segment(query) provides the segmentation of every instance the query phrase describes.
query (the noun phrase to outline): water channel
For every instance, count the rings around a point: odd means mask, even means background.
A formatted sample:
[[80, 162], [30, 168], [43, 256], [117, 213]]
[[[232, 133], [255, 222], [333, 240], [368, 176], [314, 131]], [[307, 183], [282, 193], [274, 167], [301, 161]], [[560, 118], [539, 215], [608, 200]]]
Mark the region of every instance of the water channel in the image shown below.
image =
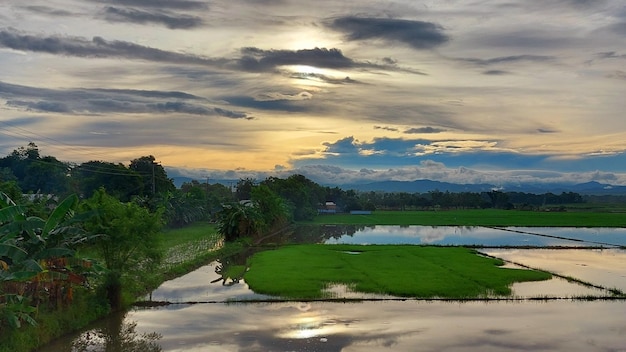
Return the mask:
[[[359, 302], [285, 302], [251, 292], [241, 277], [222, 277], [220, 273], [225, 265], [239, 265], [246, 260], [244, 255], [212, 263], [186, 275], [164, 283], [146, 299], [170, 304], [156, 307], [139, 307], [99, 322], [87, 329], [50, 344], [40, 351], [368, 351], [517, 351], [522, 350], [563, 351], [626, 351], [626, 300], [604, 299], [612, 296], [610, 289], [626, 290], [626, 239], [626, 229], [598, 228], [516, 228], [389, 226], [307, 226], [274, 241], [282, 243], [321, 243], [474, 245], [484, 247], [478, 251], [507, 260], [510, 266], [522, 265], [546, 270], [560, 275], [549, 281], [513, 284], [513, 296], [497, 301], [450, 301], [401, 299], [383, 296], [362, 295], [336, 288], [340, 297], [366, 299]], [[261, 303], [245, 302], [259, 299], [268, 300]], [[563, 277], [578, 279], [588, 284], [568, 280]]]

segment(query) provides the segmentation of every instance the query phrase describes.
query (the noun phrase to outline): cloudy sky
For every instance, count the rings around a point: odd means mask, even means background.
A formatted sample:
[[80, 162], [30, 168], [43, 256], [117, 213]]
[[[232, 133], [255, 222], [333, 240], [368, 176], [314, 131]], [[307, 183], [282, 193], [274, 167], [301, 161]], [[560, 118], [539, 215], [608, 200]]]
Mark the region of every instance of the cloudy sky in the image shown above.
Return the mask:
[[187, 174], [199, 177], [258, 177], [300, 172], [320, 182], [348, 183], [358, 180], [411, 180], [427, 178], [466, 183], [520, 181], [596, 181], [626, 185], [626, 4], [621, 0], [508, 0], [504, 1], [458, 0], [435, 1], [150, 0], [3, 0], [0, 4], [0, 156], [33, 140], [44, 153], [66, 161], [102, 160], [124, 162], [143, 155], [153, 155], [173, 174]]

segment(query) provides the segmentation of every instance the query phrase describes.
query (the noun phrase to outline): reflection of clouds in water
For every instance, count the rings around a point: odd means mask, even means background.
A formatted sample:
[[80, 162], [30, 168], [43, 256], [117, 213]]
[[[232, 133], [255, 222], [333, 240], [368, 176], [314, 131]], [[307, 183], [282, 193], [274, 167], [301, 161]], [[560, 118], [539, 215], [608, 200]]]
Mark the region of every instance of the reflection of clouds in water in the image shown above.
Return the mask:
[[496, 257], [553, 272], [559, 274], [576, 278], [608, 288], [617, 288], [626, 291], [626, 251], [617, 249], [599, 249], [595, 250], [567, 249], [553, 250], [547, 249], [535, 250], [513, 249], [508, 250], [502, 249], [491, 249], [482, 251]]
[[595, 241], [624, 246], [626, 245], [626, 228], [612, 228], [604, 227], [600, 228], [596, 227], [585, 228], [563, 227], [507, 227], [507, 229], [515, 231], [521, 231], [559, 237], [570, 238], [587, 241]]
[[344, 243], [367, 244], [432, 244], [436, 243], [457, 244], [481, 244], [481, 240], [501, 238], [505, 241], [509, 238], [513, 237], [511, 232], [496, 229], [481, 227], [459, 226], [395, 226], [377, 225], [357, 231], [354, 235], [342, 237], [336, 240], [330, 240], [325, 243]]
[[[188, 311], [145, 310], [133, 312], [128, 318], [139, 322], [138, 329], [163, 334], [162, 344], [164, 351], [195, 351], [208, 350], [231, 351], [381, 351], [436, 351], [445, 350], [466, 351], [489, 350], [538, 350], [555, 351], [618, 350], [623, 347], [623, 330], [615, 327], [626, 327], [626, 318], [623, 314], [624, 302], [582, 302], [560, 301], [547, 302], [489, 303], [478, 302], [458, 303], [409, 301], [405, 302], [388, 301], [351, 304], [326, 302], [234, 305], [210, 304], [190, 306]], [[171, 328], [184, 323], [186, 331]]]
[[[271, 350], [286, 351], [342, 351], [347, 346], [374, 342], [389, 346], [395, 344], [396, 340], [411, 331], [386, 332], [387, 328], [384, 324], [378, 327], [362, 324], [363, 319], [342, 317], [334, 313], [329, 307], [315, 303], [296, 303], [289, 303], [236, 305], [202, 304], [189, 306], [186, 312], [175, 311], [145, 310], [133, 312], [130, 318], [147, 322], [141, 327], [147, 331], [164, 331], [166, 335], [161, 343], [166, 351], [198, 351], [208, 347], [207, 341], [211, 341], [225, 351], [267, 351]], [[351, 304], [358, 309], [352, 313], [358, 316], [357, 312], [365, 306]], [[180, 326], [185, 328], [173, 328]]]
[[157, 290], [153, 291], [152, 296], [152, 301], [186, 302], [197, 301], [201, 302], [212, 301], [226, 301], [230, 299], [257, 299], [269, 297], [264, 295], [259, 295], [250, 290], [244, 280], [240, 280], [238, 283], [228, 286], [222, 285], [221, 281], [212, 283], [210, 282], [222, 277], [214, 271], [218, 262], [213, 262], [209, 264], [178, 278], [163, 283]]
[[[352, 235], [327, 240], [325, 243], [331, 244], [338, 243], [365, 244], [437, 244], [452, 245], [515, 246], [579, 246], [592, 245], [581, 241], [596, 241], [600, 243], [606, 243], [626, 245], [626, 229], [596, 228], [541, 228], [521, 227], [497, 228], [464, 226], [421, 226], [417, 225], [405, 226], [391, 226], [380, 225], [360, 229]], [[555, 238], [549, 236], [563, 237]]]

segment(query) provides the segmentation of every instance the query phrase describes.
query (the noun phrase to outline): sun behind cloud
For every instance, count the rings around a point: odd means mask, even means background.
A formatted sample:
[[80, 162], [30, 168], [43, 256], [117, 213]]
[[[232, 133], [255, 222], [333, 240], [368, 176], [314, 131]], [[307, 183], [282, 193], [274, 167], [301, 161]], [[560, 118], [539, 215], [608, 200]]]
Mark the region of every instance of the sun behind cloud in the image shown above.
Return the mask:
[[305, 65], [291, 65], [285, 67], [297, 73], [310, 74], [325, 74], [327, 70], [313, 66]]

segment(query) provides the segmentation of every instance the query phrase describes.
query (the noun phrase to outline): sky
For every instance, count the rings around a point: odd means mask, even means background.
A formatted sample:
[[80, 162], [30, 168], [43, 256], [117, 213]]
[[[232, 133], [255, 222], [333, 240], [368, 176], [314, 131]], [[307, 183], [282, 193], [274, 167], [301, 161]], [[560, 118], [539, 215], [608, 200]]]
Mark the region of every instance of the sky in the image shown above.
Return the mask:
[[0, 156], [33, 141], [44, 154], [75, 163], [94, 160], [126, 163], [139, 156], [154, 155], [172, 176], [183, 175], [199, 178], [262, 178], [300, 173], [322, 184], [428, 179], [458, 183], [597, 182], [626, 185], [626, 3], [621, 0], [390, 1], [186, 0], [3, 0], [0, 4]]

